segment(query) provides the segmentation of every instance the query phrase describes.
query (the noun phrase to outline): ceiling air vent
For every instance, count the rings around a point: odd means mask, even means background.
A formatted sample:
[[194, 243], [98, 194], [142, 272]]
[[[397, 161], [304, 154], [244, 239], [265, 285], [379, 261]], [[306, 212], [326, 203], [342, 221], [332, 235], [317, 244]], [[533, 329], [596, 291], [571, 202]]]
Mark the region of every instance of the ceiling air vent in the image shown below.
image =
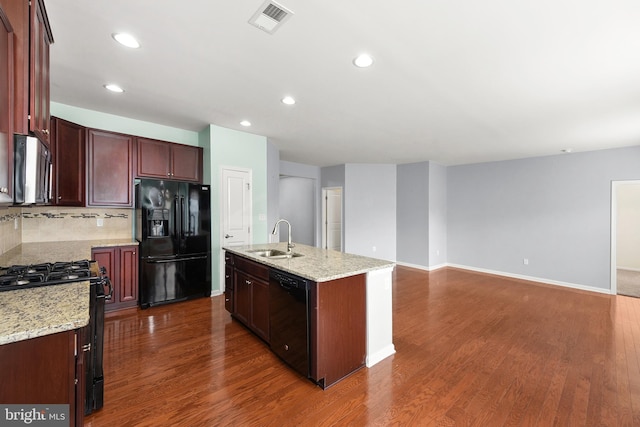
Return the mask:
[[273, 1], [266, 0], [248, 22], [270, 34], [273, 34], [293, 13], [293, 12]]

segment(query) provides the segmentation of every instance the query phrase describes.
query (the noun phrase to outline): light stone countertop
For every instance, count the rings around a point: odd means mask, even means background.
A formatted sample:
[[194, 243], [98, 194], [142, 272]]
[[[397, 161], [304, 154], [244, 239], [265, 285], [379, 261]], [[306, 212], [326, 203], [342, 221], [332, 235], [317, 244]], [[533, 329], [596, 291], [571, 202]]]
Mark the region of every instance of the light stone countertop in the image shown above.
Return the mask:
[[90, 286], [88, 281], [56, 285], [28, 289], [0, 292], [0, 341], [1, 345], [79, 328], [89, 324], [89, 308]]
[[239, 255], [271, 267], [279, 269], [316, 282], [324, 282], [360, 274], [380, 269], [393, 268], [396, 264], [389, 261], [356, 255], [299, 244], [295, 244], [291, 252], [303, 254], [303, 256], [286, 259], [271, 259], [260, 256], [250, 252], [259, 249], [275, 249], [286, 251], [287, 243], [272, 243], [270, 244], [260, 244], [244, 246], [224, 247], [226, 251]]
[[[90, 285], [88, 281], [0, 292], [0, 345], [79, 328], [89, 324], [89, 314]], [[103, 240], [27, 243], [22, 244], [0, 256], [0, 266], [25, 265], [49, 262], [61, 262], [87, 259], [91, 259], [91, 248], [102, 247], [137, 245], [136, 240], [120, 239], [118, 240]]]

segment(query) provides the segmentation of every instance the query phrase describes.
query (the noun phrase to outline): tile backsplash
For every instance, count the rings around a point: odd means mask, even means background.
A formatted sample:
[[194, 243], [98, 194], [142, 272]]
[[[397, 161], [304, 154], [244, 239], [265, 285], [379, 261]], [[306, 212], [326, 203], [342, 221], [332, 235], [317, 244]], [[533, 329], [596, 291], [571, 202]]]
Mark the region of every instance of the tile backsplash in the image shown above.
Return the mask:
[[21, 242], [21, 222], [22, 224], [21, 215], [21, 209], [12, 207], [0, 210], [0, 254], [5, 252], [20, 244]]
[[2, 232], [0, 239], [1, 254], [22, 243], [106, 239], [123, 239], [132, 238], [132, 223], [134, 216], [134, 209], [89, 208], [52, 207], [40, 207], [10, 208], [0, 211], [0, 228]]

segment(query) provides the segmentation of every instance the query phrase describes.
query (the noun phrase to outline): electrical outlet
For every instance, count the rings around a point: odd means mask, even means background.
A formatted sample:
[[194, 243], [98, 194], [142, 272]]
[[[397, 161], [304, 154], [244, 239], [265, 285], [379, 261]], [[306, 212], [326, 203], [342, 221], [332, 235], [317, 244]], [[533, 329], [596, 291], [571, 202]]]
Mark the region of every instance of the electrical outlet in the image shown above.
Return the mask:
[[372, 249], [373, 252], [376, 252], [377, 249], [376, 246], [373, 246]]
[[19, 226], [18, 218], [14, 218], [14, 229], [17, 230], [18, 230]]
[[97, 218], [97, 227], [103, 227], [104, 223], [104, 219], [102, 218]]
[[523, 260], [523, 264], [526, 265], [530, 264], [529, 263], [529, 259], [528, 258], [524, 258]]

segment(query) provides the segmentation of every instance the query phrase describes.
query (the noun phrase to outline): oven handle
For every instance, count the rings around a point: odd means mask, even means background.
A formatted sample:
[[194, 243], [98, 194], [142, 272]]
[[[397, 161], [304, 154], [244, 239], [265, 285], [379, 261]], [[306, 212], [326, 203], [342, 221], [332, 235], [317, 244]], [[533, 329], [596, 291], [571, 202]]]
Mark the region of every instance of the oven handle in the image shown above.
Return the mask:
[[104, 276], [102, 282], [101, 280], [100, 285], [104, 287], [106, 285], [108, 286], [109, 290], [108, 294], [100, 295], [98, 295], [98, 298], [103, 298], [106, 300], [111, 300], [113, 295], [113, 290], [114, 292], [113, 286], [109, 278], [105, 276]]
[[201, 255], [203, 256], [186, 257], [182, 258], [160, 259], [162, 260], [149, 259], [145, 260], [145, 262], [150, 263], [172, 263], [184, 261], [198, 260], [202, 260], [207, 259], [207, 255]]

